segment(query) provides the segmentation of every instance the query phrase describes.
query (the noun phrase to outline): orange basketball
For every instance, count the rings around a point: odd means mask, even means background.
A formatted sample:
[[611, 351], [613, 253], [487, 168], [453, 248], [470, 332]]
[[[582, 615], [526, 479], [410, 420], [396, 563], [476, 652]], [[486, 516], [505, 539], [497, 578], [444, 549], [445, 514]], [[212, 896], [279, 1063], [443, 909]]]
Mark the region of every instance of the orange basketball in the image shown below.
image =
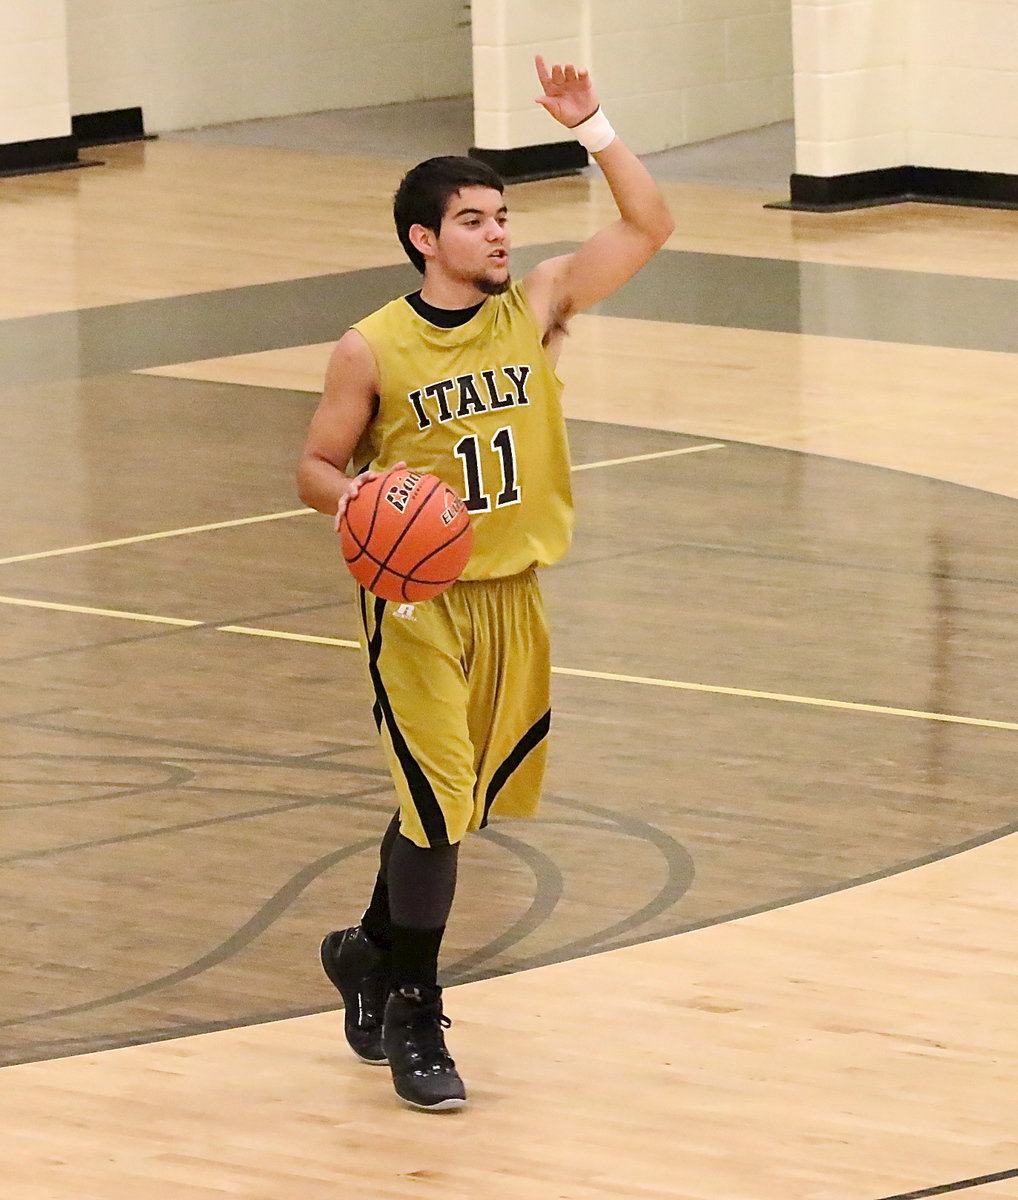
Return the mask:
[[399, 468], [361, 485], [355, 498], [347, 504], [340, 526], [343, 555], [351, 572], [360, 584], [384, 600], [413, 603], [438, 595], [458, 579], [471, 556], [473, 533], [467, 510], [454, 490], [435, 476]]

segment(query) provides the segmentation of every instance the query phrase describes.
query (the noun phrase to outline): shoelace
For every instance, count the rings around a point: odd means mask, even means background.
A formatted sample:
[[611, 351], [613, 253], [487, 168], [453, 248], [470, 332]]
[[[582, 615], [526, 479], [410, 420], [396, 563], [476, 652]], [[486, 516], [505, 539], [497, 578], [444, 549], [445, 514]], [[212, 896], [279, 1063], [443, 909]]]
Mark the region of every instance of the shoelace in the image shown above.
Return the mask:
[[425, 1067], [447, 1066], [452, 1064], [452, 1060], [445, 1045], [442, 1030], [449, 1028], [453, 1022], [441, 1010], [440, 1006], [437, 1002], [433, 1004], [424, 1004], [414, 1012], [408, 1027], [409, 1040], [413, 1042], [415, 1055]]

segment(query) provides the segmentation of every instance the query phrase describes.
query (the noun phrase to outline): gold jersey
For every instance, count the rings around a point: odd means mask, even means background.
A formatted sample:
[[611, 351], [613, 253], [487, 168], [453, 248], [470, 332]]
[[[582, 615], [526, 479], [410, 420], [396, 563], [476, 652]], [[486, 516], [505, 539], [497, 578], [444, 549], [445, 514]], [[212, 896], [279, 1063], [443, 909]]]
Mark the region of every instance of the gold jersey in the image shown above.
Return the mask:
[[488, 297], [476, 314], [458, 328], [440, 329], [421, 316], [401, 297], [354, 325], [374, 353], [379, 375], [379, 406], [354, 456], [355, 470], [383, 470], [403, 460], [411, 469], [435, 474], [463, 496], [474, 527], [474, 550], [462, 578], [473, 580], [515, 575], [533, 566], [547, 566], [562, 556], [570, 544], [573, 522], [569, 456], [561, 403], [562, 386], [542, 345], [540, 329], [519, 282], [502, 295]]

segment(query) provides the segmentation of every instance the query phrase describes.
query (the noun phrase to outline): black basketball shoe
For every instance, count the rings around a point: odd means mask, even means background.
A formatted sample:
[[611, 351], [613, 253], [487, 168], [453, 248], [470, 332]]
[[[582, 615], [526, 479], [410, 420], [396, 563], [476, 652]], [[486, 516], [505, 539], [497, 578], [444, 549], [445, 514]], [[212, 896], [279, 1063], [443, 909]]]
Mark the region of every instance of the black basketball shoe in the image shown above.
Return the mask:
[[443, 1014], [440, 988], [402, 988], [390, 994], [385, 1010], [382, 1045], [391, 1069], [395, 1090], [402, 1100], [413, 1108], [429, 1111], [444, 1111], [462, 1108], [466, 1102], [465, 1088], [445, 1045], [443, 1030], [452, 1023]]
[[372, 941], [359, 925], [348, 929], [330, 932], [321, 944], [321, 960], [325, 973], [342, 995], [345, 1004], [344, 1031], [350, 1047], [361, 1060], [371, 1065], [383, 1065], [388, 1061], [382, 1046], [383, 1017], [389, 990], [389, 956]]

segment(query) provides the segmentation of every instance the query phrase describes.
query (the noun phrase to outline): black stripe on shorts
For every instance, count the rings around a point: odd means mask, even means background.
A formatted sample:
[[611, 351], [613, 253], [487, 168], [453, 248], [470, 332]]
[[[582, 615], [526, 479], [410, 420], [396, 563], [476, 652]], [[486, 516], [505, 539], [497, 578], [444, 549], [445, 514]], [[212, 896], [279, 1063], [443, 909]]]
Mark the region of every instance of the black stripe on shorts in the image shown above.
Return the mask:
[[360, 587], [360, 596], [362, 620], [367, 641], [369, 674], [376, 697], [374, 711], [379, 722], [384, 721], [396, 755], [408, 784], [413, 802], [430, 846], [448, 844], [449, 839], [445, 820], [431, 784], [413, 755], [396, 721], [378, 666], [382, 643], [382, 621], [387, 601], [375, 597], [374, 612], [375, 629], [373, 634], [369, 631], [367, 608], [367, 591]]
[[551, 715], [550, 708], [524, 735], [495, 772], [490, 781], [486, 792], [483, 818], [481, 824], [482, 829], [488, 824], [489, 812], [501, 789], [530, 752], [549, 734]]

